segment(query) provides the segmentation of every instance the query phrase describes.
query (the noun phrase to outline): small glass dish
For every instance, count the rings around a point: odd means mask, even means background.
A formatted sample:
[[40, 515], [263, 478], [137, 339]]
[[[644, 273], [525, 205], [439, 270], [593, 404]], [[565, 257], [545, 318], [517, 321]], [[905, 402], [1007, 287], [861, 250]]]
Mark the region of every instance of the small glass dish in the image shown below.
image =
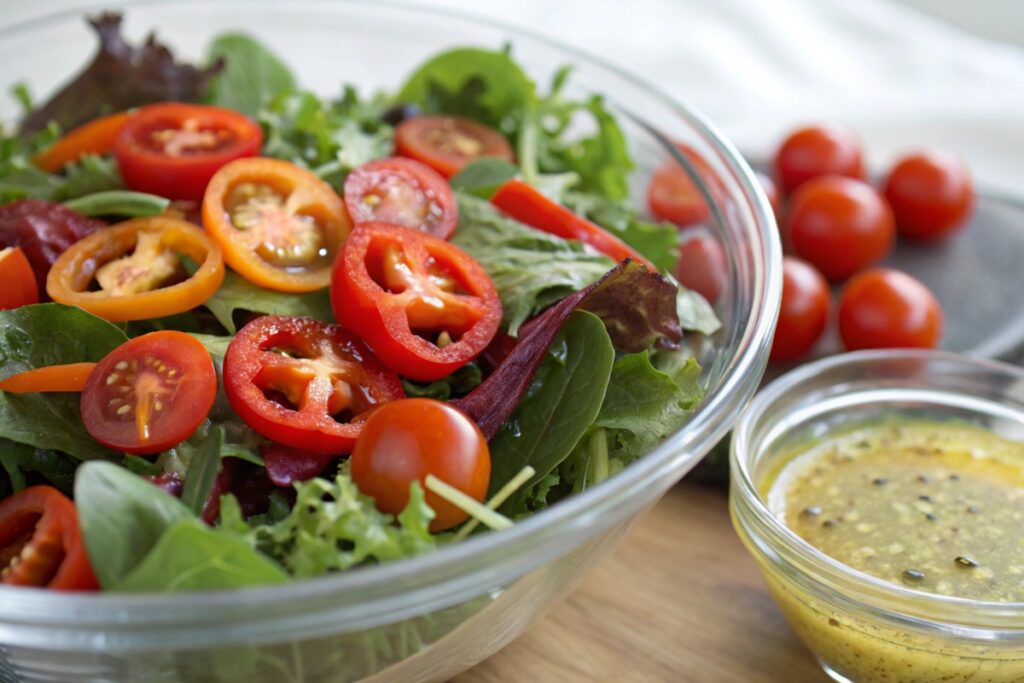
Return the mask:
[[823, 554], [791, 531], [766, 503], [762, 482], [795, 447], [879, 418], [952, 420], [971, 423], [1012, 441], [1024, 440], [1024, 369], [1001, 363], [930, 351], [891, 350], [850, 353], [814, 362], [783, 376], [760, 393], [734, 428], [731, 451], [731, 514], [737, 533], [757, 561], [777, 603], [799, 637], [809, 647], [827, 674], [837, 681], [869, 681], [873, 683], [923, 681], [1008, 683], [1024, 681], [1024, 603], [976, 601], [921, 592], [869, 576]]

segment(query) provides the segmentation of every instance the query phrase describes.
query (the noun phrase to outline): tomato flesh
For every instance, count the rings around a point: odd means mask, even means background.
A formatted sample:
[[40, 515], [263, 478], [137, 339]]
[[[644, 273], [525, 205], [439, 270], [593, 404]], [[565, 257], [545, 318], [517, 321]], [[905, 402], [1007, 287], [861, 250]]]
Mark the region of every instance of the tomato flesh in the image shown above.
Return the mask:
[[96, 590], [98, 586], [82, 542], [74, 504], [64, 495], [50, 486], [32, 486], [0, 501], [0, 583], [8, 585], [44, 587], [61, 590]]
[[398, 377], [384, 369], [365, 345], [338, 326], [307, 318], [265, 316], [254, 320], [240, 330], [228, 347], [223, 367], [225, 392], [233, 408], [246, 423], [261, 435], [286, 446], [320, 454], [342, 454], [350, 451], [361, 429], [365, 414], [382, 404], [405, 397]]
[[109, 447], [131, 453], [148, 454], [162, 451], [187, 439], [208, 414], [214, 402], [217, 385], [216, 372], [211, 357], [199, 341], [186, 333], [174, 331], [159, 331], [133, 338], [103, 358], [89, 376], [82, 393], [81, 404], [82, 418], [87, 430], [97, 441]]
[[911, 155], [900, 160], [891, 171], [885, 183], [884, 193], [892, 208], [900, 235], [914, 240], [934, 240], [943, 238], [964, 224], [971, 212], [974, 202], [974, 189], [969, 172], [960, 160], [950, 155], [935, 151]]
[[425, 492], [425, 499], [436, 515], [429, 526], [432, 532], [443, 531], [466, 521], [468, 514], [427, 489], [425, 483], [429, 474], [481, 502], [485, 499], [489, 483], [491, 464], [487, 442], [475, 423], [460, 411], [444, 403], [428, 399], [414, 398], [394, 402], [380, 408], [368, 418], [351, 457], [351, 472], [353, 480], [362, 492], [373, 497], [379, 510], [393, 514], [399, 514], [408, 502], [411, 482], [418, 481]]
[[429, 166], [446, 178], [453, 176], [464, 166], [470, 162], [483, 157], [494, 157], [514, 162], [514, 153], [507, 139], [499, 132], [485, 125], [467, 118], [452, 116], [418, 116], [404, 120], [395, 130], [396, 153], [401, 156], [412, 158]]
[[162, 103], [143, 107], [122, 126], [114, 145], [114, 152], [125, 183], [130, 189], [157, 194], [173, 199], [201, 199], [208, 183], [216, 171], [232, 160], [257, 155], [262, 144], [262, 130], [259, 125], [237, 112], [212, 106], [176, 103]]
[[776, 176], [786, 194], [794, 192], [800, 185], [814, 178], [829, 175], [840, 175], [860, 180], [864, 175], [862, 145], [855, 135], [844, 127], [828, 125], [818, 125], [797, 129], [785, 139], [776, 154], [774, 162]]
[[841, 295], [839, 314], [840, 335], [847, 349], [852, 350], [875, 348], [936, 348], [941, 338], [944, 325], [944, 316], [939, 302], [924, 284], [907, 274], [896, 270], [881, 268], [859, 273], [846, 284]]
[[813, 347], [824, 331], [827, 322], [830, 304], [830, 292], [827, 281], [811, 264], [794, 257], [788, 256], [783, 258], [783, 291], [779, 316], [769, 358], [774, 361], [791, 361], [806, 355]]
[[445, 179], [430, 167], [411, 159], [397, 157], [371, 161], [351, 172], [345, 181], [344, 196], [349, 215], [355, 223], [379, 221], [418, 230], [442, 239], [448, 239], [454, 233], [458, 219], [456, 199]]

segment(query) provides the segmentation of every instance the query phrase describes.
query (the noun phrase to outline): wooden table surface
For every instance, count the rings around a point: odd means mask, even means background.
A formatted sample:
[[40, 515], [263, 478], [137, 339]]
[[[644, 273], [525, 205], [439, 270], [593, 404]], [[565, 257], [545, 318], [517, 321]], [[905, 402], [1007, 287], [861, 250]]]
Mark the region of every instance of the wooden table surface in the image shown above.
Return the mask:
[[613, 554], [600, 563], [571, 595], [504, 650], [454, 680], [458, 683], [506, 683], [522, 681], [571, 683], [651, 681], [737, 683], [821, 683], [828, 680], [778, 612], [755, 565], [730, 527], [726, 489], [684, 482], [672, 489], [636, 527]]

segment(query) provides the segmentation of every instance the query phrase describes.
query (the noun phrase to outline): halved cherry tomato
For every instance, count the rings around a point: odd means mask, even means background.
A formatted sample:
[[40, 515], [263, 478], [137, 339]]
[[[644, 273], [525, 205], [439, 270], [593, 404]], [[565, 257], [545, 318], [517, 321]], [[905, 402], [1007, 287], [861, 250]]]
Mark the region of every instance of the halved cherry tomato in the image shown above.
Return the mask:
[[825, 176], [808, 181], [799, 188], [787, 204], [785, 225], [786, 237], [795, 254], [813, 264], [831, 281], [840, 281], [887, 256], [891, 250], [895, 239], [893, 214], [885, 199], [871, 186], [861, 181], [841, 176]]
[[484, 269], [470, 256], [454, 245], [424, 233], [382, 223], [362, 223], [353, 231], [334, 267], [331, 290], [332, 305], [339, 323], [362, 337], [384, 363], [401, 375], [423, 381], [431, 381], [443, 377], [477, 357], [488, 345], [497, 331], [502, 315], [501, 305], [496, 289]]
[[349, 453], [362, 428], [365, 414], [382, 404], [405, 397], [404, 391], [398, 377], [386, 370], [365, 345], [340, 327], [309, 318], [266, 316], [253, 320], [240, 330], [228, 347], [223, 366], [225, 392], [233, 408], [248, 425], [264, 436], [286, 446], [324, 454]]
[[728, 260], [722, 244], [717, 238], [700, 228], [695, 228], [688, 232], [680, 247], [676, 271], [676, 278], [683, 286], [700, 294], [710, 303], [714, 304], [728, 284], [729, 270]]
[[65, 134], [33, 159], [35, 165], [48, 172], [52, 173], [88, 154], [104, 155], [111, 151], [117, 138], [125, 124], [136, 112], [136, 111], [116, 113], [93, 120], [78, 127]]
[[122, 177], [130, 189], [156, 194], [172, 199], [201, 199], [208, 183], [216, 171], [232, 160], [259, 154], [263, 137], [261, 127], [245, 116], [230, 110], [211, 106], [177, 103], [160, 103], [143, 107], [123, 125], [115, 141], [114, 151]]
[[899, 234], [910, 239], [931, 240], [943, 238], [964, 223], [971, 211], [974, 200], [974, 191], [970, 175], [965, 165], [956, 157], [940, 152], [932, 151], [925, 153], [913, 154], [902, 159], [894, 166], [885, 182], [884, 195], [891, 205]]
[[184, 332], [165, 330], [136, 337], [118, 347], [99, 362], [87, 380], [81, 396], [81, 415], [87, 431], [100, 443], [114, 449], [139, 454], [155, 453], [180, 443], [192, 434], [212, 408], [217, 388], [216, 372], [210, 355], [196, 338]]
[[380, 408], [367, 419], [351, 457], [351, 476], [361, 492], [373, 497], [379, 511], [398, 515], [408, 503], [411, 482], [418, 481], [425, 492], [425, 501], [436, 513], [429, 527], [432, 532], [443, 531], [466, 521], [468, 514], [427, 489], [424, 483], [428, 475], [432, 475], [480, 502], [484, 501], [489, 485], [491, 461], [487, 442], [477, 425], [462, 412], [445, 403], [429, 399], [414, 398], [394, 402]]
[[287, 292], [306, 292], [324, 288], [329, 285], [331, 264], [352, 227], [343, 202], [328, 184], [309, 171], [288, 162], [274, 159], [259, 158], [234, 161], [218, 171], [209, 184], [202, 205], [203, 222], [207, 230], [223, 249], [226, 262], [246, 280], [265, 288]]
[[30, 487], [0, 501], [0, 583], [8, 585], [42, 587], [59, 590], [97, 590], [99, 585], [93, 573], [82, 539], [74, 504], [58, 490], [48, 485]]
[[8, 247], [0, 250], [0, 310], [8, 310], [39, 302], [39, 295], [37, 283], [31, 265], [20, 247]]
[[[78, 306], [110, 321], [142, 320], [183, 312], [202, 304], [217, 290], [224, 278], [224, 265], [220, 249], [202, 230], [187, 222], [173, 218], [157, 216], [130, 220], [99, 231], [75, 243], [56, 260], [47, 280], [47, 290], [53, 301]], [[180, 253], [199, 264], [198, 270], [190, 276], [184, 272]], [[99, 286], [94, 292], [91, 287], [94, 282]]]
[[483, 157], [497, 157], [513, 163], [515, 157], [511, 145], [501, 133], [485, 125], [469, 119], [455, 116], [418, 116], [404, 120], [395, 130], [396, 153], [401, 156], [408, 157], [424, 163], [434, 169], [446, 178], [454, 175], [464, 166], [470, 162]]
[[795, 257], [787, 256], [783, 258], [783, 291], [779, 317], [770, 353], [770, 359], [776, 361], [787, 361], [794, 360], [808, 353], [821, 336], [826, 326], [830, 304], [830, 290], [824, 276], [810, 264]]
[[[680, 227], [684, 227], [707, 221], [710, 216], [710, 210], [702, 193], [694, 183], [686, 169], [677, 160], [669, 159], [655, 170], [648, 188], [647, 197], [648, 205], [654, 217], [671, 222]], [[701, 155], [685, 144], [677, 143], [675, 148], [690, 162], [703, 183], [713, 192], [720, 192], [716, 174]]]
[[906, 273], [886, 268], [878, 268], [859, 273], [846, 284], [841, 295], [839, 314], [839, 331], [844, 344], [848, 350], [903, 347], [920, 348], [935, 348], [943, 334], [944, 316], [939, 302], [925, 285]]
[[431, 168], [412, 159], [394, 157], [371, 161], [353, 170], [345, 180], [344, 191], [345, 204], [353, 222], [379, 221], [418, 230], [447, 240], [454, 233], [458, 217], [458, 208], [452, 191], [446, 180]]
[[843, 127], [830, 125], [818, 125], [800, 128], [789, 135], [783, 142], [776, 154], [774, 162], [776, 176], [786, 194], [791, 193], [806, 181], [825, 175], [838, 175], [859, 179], [864, 176], [861, 142], [852, 132]]
[[630, 246], [606, 230], [550, 199], [531, 185], [521, 180], [513, 179], [502, 184], [491, 200], [492, 204], [513, 218], [539, 230], [567, 239], [577, 240], [586, 244], [618, 261], [628, 258], [638, 261], [653, 271], [657, 271], [651, 262]]
[[41, 367], [18, 373], [0, 381], [0, 390], [10, 393], [62, 392], [81, 392], [89, 375], [97, 364], [89, 362], [74, 363]]

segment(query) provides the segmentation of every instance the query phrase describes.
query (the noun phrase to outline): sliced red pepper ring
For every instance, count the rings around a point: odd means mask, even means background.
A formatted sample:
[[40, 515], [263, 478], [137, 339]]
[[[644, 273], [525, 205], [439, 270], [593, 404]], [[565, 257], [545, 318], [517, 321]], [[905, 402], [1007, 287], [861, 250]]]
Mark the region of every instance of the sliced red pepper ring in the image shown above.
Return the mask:
[[287, 292], [306, 292], [324, 288], [329, 284], [331, 263], [350, 231], [351, 224], [343, 202], [330, 186], [311, 172], [288, 162], [274, 159], [258, 158], [239, 160], [228, 164], [215, 174], [207, 188], [202, 207], [203, 223], [210, 235], [223, 249], [226, 262], [246, 280], [265, 288]]
[[99, 588], [83, 544], [74, 504], [58, 490], [49, 486], [32, 486], [0, 501], [0, 583], [7, 585], [42, 587], [60, 590], [94, 590]]
[[[155, 318], [189, 310], [203, 303], [216, 292], [224, 277], [224, 266], [220, 248], [201, 230], [188, 222], [164, 216], [130, 220], [98, 231], [74, 244], [57, 259], [47, 278], [47, 292], [54, 301], [83, 308], [93, 314], [114, 322]], [[184, 270], [181, 254], [201, 265], [190, 277]]]
[[365, 345], [340, 327], [310, 318], [265, 316], [254, 320], [240, 330], [228, 347], [223, 366], [225, 392], [233, 408], [246, 423], [260, 434], [278, 443], [316, 453], [341, 454], [350, 452], [367, 413], [380, 404], [405, 397], [404, 391], [397, 376], [385, 369]]
[[439, 379], [476, 358], [487, 346], [497, 331], [502, 315], [501, 303], [490, 277], [474, 259], [454, 245], [420, 232], [382, 223], [362, 223], [353, 231], [334, 267], [331, 292], [332, 305], [339, 323], [360, 335], [386, 364], [401, 375], [423, 381]]

